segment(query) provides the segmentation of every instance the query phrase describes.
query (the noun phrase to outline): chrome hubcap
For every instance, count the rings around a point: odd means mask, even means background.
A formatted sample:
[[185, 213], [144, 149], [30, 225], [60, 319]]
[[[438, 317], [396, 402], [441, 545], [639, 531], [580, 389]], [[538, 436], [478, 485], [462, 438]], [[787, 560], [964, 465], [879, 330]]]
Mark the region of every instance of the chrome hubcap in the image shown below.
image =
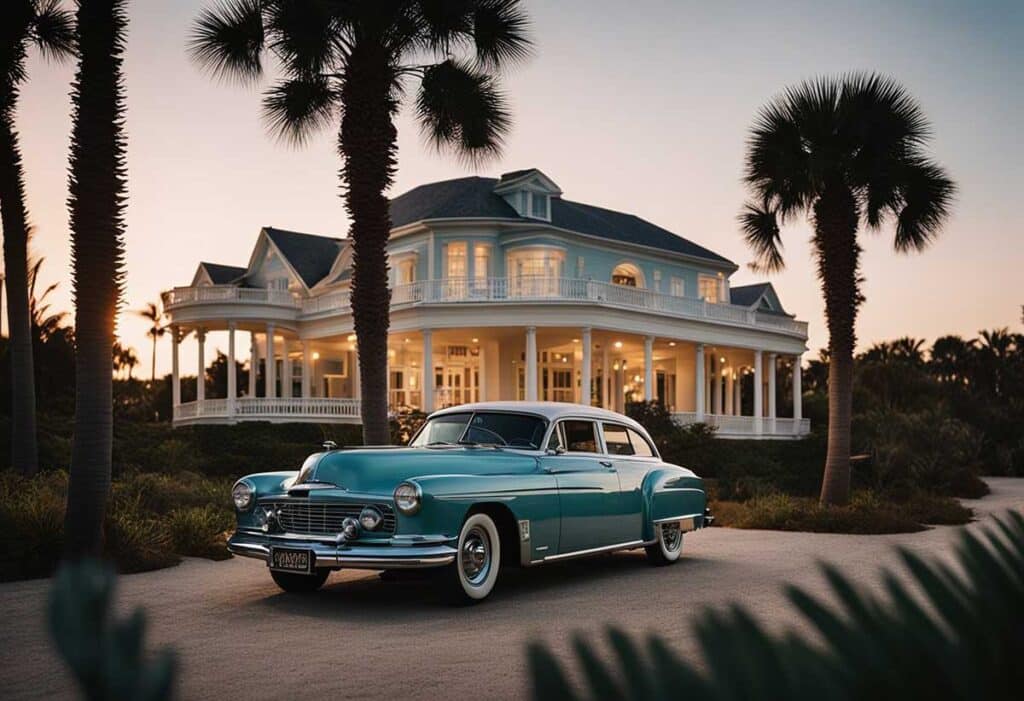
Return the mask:
[[466, 535], [463, 542], [460, 559], [463, 573], [470, 584], [478, 585], [486, 579], [490, 568], [490, 544], [487, 535], [481, 528], [474, 526]]
[[681, 547], [682, 539], [682, 535], [679, 524], [666, 524], [662, 525], [662, 539], [665, 549], [669, 552], [673, 552], [677, 550]]

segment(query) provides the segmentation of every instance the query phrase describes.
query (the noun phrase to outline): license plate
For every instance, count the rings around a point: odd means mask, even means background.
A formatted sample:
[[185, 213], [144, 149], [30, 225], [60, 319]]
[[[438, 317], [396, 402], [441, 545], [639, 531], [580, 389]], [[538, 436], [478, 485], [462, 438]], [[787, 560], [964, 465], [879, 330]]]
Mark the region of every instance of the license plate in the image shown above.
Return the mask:
[[275, 570], [308, 574], [312, 574], [314, 556], [311, 550], [272, 547], [268, 566]]

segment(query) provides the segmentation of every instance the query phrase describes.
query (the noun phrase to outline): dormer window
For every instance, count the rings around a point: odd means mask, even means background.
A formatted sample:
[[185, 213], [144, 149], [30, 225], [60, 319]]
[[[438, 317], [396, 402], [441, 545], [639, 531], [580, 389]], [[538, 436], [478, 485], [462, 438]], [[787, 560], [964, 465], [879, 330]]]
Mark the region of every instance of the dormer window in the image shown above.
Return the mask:
[[534, 192], [530, 193], [531, 205], [530, 216], [534, 218], [544, 219], [546, 220], [550, 219], [549, 210], [549, 196], [541, 193]]

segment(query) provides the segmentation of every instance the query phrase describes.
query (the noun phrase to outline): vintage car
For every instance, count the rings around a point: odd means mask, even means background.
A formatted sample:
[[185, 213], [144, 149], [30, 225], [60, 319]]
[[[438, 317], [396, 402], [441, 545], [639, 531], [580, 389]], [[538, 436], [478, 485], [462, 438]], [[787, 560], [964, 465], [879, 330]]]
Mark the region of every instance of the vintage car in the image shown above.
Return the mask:
[[232, 553], [265, 561], [275, 582], [287, 592], [319, 589], [332, 569], [356, 568], [379, 570], [433, 567], [442, 592], [452, 602], [470, 603], [484, 599], [492, 590], [503, 566], [531, 566], [590, 554], [642, 548], [654, 565], [670, 565], [680, 557], [684, 533], [710, 525], [702, 480], [688, 469], [663, 462], [645, 429], [633, 420], [610, 411], [563, 403], [491, 402], [450, 407], [431, 414], [408, 446], [338, 449], [331, 446], [307, 458], [299, 471], [254, 474], [241, 479], [232, 487], [238, 527], [227, 546]]

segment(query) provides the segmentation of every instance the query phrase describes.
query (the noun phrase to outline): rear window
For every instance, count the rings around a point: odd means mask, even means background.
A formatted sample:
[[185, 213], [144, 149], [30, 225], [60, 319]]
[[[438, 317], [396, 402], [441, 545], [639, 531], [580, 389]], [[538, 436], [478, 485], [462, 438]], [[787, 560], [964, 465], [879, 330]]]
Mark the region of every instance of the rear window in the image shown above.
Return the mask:
[[612, 455], [634, 455], [634, 449], [632, 445], [626, 428], [622, 426], [611, 424], [603, 424], [603, 431], [607, 452]]
[[636, 431], [632, 429], [627, 429], [632, 447], [635, 455], [643, 457], [653, 457], [654, 453], [653, 449], [649, 442], [640, 434]]

